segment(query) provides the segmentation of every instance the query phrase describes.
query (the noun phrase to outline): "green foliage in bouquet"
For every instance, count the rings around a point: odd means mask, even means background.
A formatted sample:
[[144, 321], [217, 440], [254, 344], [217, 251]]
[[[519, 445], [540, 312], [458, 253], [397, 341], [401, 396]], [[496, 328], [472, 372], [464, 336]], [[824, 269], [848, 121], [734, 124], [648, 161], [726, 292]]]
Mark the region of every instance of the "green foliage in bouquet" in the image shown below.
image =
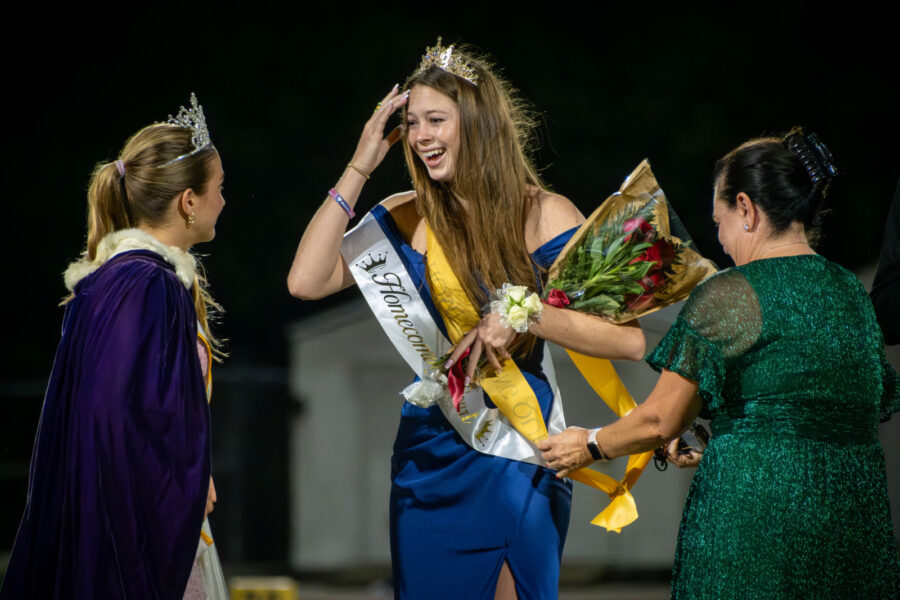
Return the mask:
[[557, 276], [547, 284], [546, 292], [549, 297], [555, 289], [565, 293], [570, 302], [569, 308], [616, 318], [625, 308], [632, 308], [649, 295], [662, 290], [680, 244], [657, 239], [652, 212], [643, 207], [627, 207], [607, 222], [597, 223], [572, 253]]
[[695, 251], [686, 232], [682, 232], [680, 238], [673, 234], [670, 218], [676, 219], [646, 160], [625, 181], [619, 191], [611, 195], [588, 219], [566, 246], [550, 270], [550, 280], [544, 290], [544, 299], [551, 305], [601, 315], [621, 323], [643, 315], [685, 298], [695, 285], [716, 271], [715, 266]]

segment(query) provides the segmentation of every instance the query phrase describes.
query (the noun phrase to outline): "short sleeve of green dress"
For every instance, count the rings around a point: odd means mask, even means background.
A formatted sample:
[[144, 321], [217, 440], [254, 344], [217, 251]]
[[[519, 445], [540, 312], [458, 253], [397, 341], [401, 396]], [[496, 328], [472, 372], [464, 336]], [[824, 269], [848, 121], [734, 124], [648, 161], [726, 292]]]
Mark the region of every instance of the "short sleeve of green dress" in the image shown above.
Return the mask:
[[710, 419], [713, 436], [694, 478], [684, 509], [673, 571], [673, 598], [900, 598], [900, 569], [889, 508], [883, 455], [876, 426], [900, 408], [900, 387], [897, 374], [884, 359], [883, 342], [869, 299], [855, 275], [817, 255], [760, 260], [719, 273], [696, 288], [665, 337], [647, 359], [655, 369], [669, 369], [697, 382], [703, 405], [701, 415]]
[[761, 331], [761, 311], [757, 297], [746, 278], [738, 270], [730, 269], [719, 273], [699, 285], [694, 291], [668, 333], [647, 360], [655, 369], [665, 368], [698, 382], [699, 392], [704, 401], [701, 417], [710, 418], [710, 411], [723, 407], [723, 395], [729, 379], [741, 357], [758, 339]]

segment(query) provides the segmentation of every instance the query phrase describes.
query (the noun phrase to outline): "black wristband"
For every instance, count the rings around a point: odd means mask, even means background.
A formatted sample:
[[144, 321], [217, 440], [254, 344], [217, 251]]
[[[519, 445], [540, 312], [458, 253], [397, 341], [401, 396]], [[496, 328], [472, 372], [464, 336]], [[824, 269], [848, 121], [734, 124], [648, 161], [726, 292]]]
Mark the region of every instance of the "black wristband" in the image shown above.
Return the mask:
[[597, 428], [590, 431], [588, 439], [587, 447], [591, 455], [595, 461], [608, 461], [608, 458], [605, 457], [596, 441], [596, 433], [600, 431], [601, 428]]

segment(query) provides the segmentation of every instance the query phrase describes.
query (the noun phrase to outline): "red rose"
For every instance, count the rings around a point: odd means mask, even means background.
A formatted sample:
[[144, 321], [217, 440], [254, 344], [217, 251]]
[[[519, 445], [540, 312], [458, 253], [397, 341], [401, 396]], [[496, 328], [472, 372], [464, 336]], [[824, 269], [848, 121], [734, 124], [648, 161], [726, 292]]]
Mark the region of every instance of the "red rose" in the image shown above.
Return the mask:
[[634, 217], [625, 221], [623, 227], [623, 231], [627, 233], [637, 228], [641, 233], [645, 233], [651, 230], [652, 228], [646, 220], [641, 217]]
[[651, 271], [663, 268], [663, 263], [660, 251], [659, 244], [658, 242], [646, 250], [641, 257], [643, 261], [655, 263], [655, 266], [651, 268]]
[[656, 242], [653, 247], [656, 247], [664, 268], [670, 266], [675, 260], [676, 256], [675, 249], [671, 244], [671, 243], [665, 240], [661, 240]]
[[665, 283], [665, 278], [661, 272], [657, 271], [648, 274], [638, 282], [645, 291], [649, 292], [662, 287]]
[[640, 255], [629, 261], [629, 264], [635, 264], [645, 262], [656, 263], [651, 268], [651, 272], [662, 268], [663, 264], [662, 258], [659, 251], [658, 244], [654, 244]]
[[641, 262], [649, 262], [656, 263], [651, 268], [651, 272], [659, 270], [671, 265], [675, 258], [674, 248], [665, 240], [660, 240], [647, 249], [639, 256], [629, 261], [629, 264], [635, 264]]
[[548, 304], [556, 307], [563, 308], [571, 303], [566, 294], [561, 290], [557, 289], [553, 289], [549, 294], [547, 299], [544, 301]]
[[636, 217], [625, 220], [623, 226], [623, 232], [630, 234], [626, 237], [626, 241], [631, 241], [632, 235], [634, 235], [629, 233], [636, 230], [643, 234], [645, 241], [650, 241], [653, 236], [653, 228], [643, 217]]

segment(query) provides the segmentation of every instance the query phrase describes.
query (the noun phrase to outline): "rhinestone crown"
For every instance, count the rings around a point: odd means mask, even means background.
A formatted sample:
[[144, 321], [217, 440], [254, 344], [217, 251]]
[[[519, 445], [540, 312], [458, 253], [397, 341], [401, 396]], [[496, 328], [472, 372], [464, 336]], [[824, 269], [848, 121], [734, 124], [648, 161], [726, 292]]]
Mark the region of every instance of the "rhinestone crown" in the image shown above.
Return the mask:
[[431, 66], [435, 66], [443, 70], [466, 80], [472, 84], [477, 86], [477, 76], [473, 67], [464, 59], [458, 54], [454, 54], [454, 45], [450, 45], [446, 47], [442, 46], [442, 38], [438, 36], [436, 45], [432, 47], [427, 48], [420, 62], [419, 71], [423, 71]]
[[172, 164], [195, 154], [211, 145], [211, 141], [202, 106], [198, 102], [196, 95], [192, 92], [190, 98], [191, 109], [181, 106], [179, 111], [175, 116], [169, 115], [168, 119], [165, 123], [177, 126], [190, 129], [192, 133], [191, 141], [194, 146], [194, 150], [186, 154], [177, 157], [167, 162], [161, 166], [166, 166]]

